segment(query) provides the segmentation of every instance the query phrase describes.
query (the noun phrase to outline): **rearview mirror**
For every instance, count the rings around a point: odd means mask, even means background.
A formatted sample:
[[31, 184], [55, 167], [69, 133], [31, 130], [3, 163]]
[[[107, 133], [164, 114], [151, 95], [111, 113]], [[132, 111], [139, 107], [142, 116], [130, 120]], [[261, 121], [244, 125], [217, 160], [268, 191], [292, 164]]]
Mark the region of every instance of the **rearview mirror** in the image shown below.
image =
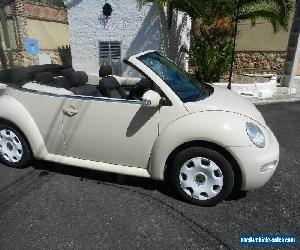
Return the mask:
[[142, 106], [145, 107], [158, 107], [160, 105], [161, 97], [158, 93], [152, 90], [149, 90], [143, 95], [142, 100]]

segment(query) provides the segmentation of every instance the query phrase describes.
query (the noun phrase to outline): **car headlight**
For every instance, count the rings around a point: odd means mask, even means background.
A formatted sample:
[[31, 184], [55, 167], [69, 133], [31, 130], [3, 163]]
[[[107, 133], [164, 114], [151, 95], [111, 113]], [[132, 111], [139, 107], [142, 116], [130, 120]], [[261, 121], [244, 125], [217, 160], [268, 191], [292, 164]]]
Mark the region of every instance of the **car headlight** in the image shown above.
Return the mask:
[[248, 122], [246, 125], [246, 131], [250, 139], [254, 144], [256, 146], [260, 148], [264, 148], [265, 146], [265, 137], [262, 131], [258, 126], [251, 122]]

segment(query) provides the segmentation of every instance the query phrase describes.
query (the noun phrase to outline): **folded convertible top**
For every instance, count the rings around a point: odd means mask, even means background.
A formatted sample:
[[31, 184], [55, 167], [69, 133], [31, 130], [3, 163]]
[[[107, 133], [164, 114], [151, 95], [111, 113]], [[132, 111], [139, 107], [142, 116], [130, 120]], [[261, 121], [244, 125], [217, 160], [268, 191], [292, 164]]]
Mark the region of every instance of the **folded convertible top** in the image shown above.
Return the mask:
[[45, 65], [38, 65], [26, 67], [21, 67], [4, 70], [0, 71], [0, 82], [1, 82], [9, 84], [22, 84], [22, 83], [34, 80], [35, 74], [42, 72], [45, 72], [58, 73], [62, 70], [66, 68], [65, 66], [54, 64], [49, 64]]

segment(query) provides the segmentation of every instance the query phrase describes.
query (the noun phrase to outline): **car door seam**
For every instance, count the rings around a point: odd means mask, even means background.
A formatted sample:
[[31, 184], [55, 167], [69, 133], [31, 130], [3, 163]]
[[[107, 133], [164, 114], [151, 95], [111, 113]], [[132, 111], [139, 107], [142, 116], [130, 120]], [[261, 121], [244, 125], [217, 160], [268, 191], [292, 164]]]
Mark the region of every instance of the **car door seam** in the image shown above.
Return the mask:
[[66, 157], [67, 155], [67, 151], [66, 138], [64, 128], [64, 120], [63, 107], [64, 99], [61, 95], [61, 119], [62, 131], [64, 144], [65, 152]]

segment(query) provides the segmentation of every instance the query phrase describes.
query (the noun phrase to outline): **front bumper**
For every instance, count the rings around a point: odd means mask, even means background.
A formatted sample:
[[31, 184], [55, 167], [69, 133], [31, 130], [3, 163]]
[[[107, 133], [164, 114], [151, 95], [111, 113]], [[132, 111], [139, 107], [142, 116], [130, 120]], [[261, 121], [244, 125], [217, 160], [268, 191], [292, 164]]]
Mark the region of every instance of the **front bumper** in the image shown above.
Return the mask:
[[241, 190], [247, 191], [260, 188], [268, 182], [274, 173], [277, 167], [279, 160], [279, 145], [277, 140], [272, 131], [267, 127], [267, 142], [265, 148], [262, 149], [255, 146], [239, 147], [229, 147], [228, 150], [237, 161], [240, 167], [242, 176], [242, 181]]

